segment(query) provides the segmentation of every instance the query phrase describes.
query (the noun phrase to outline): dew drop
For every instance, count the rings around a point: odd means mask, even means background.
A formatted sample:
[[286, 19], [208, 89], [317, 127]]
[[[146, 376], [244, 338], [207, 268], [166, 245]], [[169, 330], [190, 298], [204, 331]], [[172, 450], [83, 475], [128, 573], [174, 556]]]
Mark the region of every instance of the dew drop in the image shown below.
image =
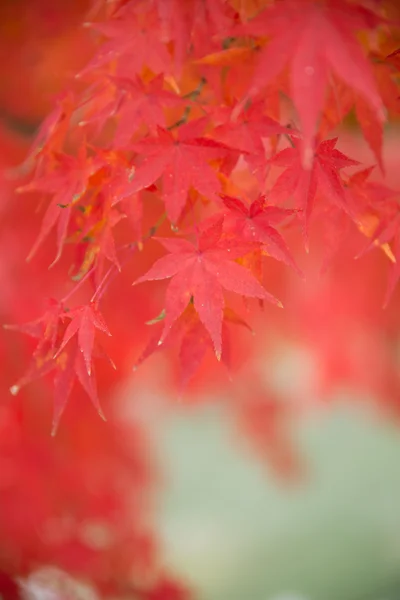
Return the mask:
[[21, 388], [17, 385], [12, 385], [14, 386], [10, 387], [10, 393], [15, 396], [17, 395], [20, 389]]

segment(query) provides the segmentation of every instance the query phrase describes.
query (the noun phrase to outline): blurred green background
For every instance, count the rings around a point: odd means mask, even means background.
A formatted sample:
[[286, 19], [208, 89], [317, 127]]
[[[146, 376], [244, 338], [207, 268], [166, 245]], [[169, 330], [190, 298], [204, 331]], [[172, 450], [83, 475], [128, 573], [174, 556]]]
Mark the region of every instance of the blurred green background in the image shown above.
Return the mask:
[[340, 404], [329, 410], [312, 416], [300, 424], [298, 434], [300, 448], [309, 467], [308, 481], [294, 486], [281, 483], [234, 438], [227, 416], [221, 408], [200, 407], [172, 415], [161, 442], [161, 448], [167, 469], [167, 480], [159, 515], [165, 553], [170, 565], [186, 578], [199, 592], [199, 599], [207, 600], [400, 600], [400, 432], [396, 427], [361, 409]]

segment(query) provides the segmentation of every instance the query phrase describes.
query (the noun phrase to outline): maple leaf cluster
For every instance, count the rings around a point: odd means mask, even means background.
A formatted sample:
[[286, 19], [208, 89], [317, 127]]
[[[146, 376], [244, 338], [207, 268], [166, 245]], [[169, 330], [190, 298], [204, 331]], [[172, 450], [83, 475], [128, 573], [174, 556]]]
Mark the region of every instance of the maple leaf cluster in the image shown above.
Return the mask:
[[[20, 208], [17, 218], [5, 202], [2, 226], [20, 231], [21, 243], [12, 236], [16, 264], [21, 264], [25, 250], [28, 262], [2, 310], [7, 317], [7, 340], [16, 329], [36, 339], [28, 369], [9, 384], [13, 395], [36, 379], [52, 383], [54, 402], [52, 433], [56, 433], [72, 391], [80, 398], [76, 381], [104, 420], [113, 414], [106, 398], [110, 383], [127, 378], [130, 370], [141, 370], [163, 352], [178, 375], [179, 395], [228, 375], [229, 404], [235, 425], [281, 475], [297, 475], [302, 469], [289, 435], [291, 423], [305, 407], [317, 404], [342, 382], [377, 396], [385, 409], [398, 413], [399, 380], [392, 346], [399, 324], [395, 309], [400, 257], [400, 221], [398, 179], [384, 152], [384, 132], [395, 128], [399, 118], [399, 81], [400, 13], [397, 2], [364, 0], [98, 0], [91, 5], [82, 26], [92, 43], [92, 54], [54, 101], [21, 165], [13, 171], [15, 187], [9, 193]], [[275, 389], [267, 375], [283, 341], [305, 348], [316, 364], [314, 376], [298, 382], [295, 390]], [[346, 155], [345, 133], [353, 128], [363, 136], [356, 157]], [[185, 594], [166, 581], [149, 598], [180, 598]], [[37, 284], [43, 294], [29, 298]], [[269, 367], [255, 368], [261, 356]], [[281, 402], [285, 394], [294, 401]]]
[[[229, 318], [237, 303], [231, 300], [231, 292], [247, 300], [253, 298], [283, 306], [265, 286], [270, 256], [302, 275], [284, 237], [284, 231], [301, 230], [307, 250], [311, 226], [323, 212], [330, 214], [318, 224], [328, 230], [337, 221], [334, 244], [339, 244], [343, 229], [350, 225], [365, 231], [365, 222], [373, 216], [377, 223], [369, 235], [373, 244], [382, 246], [394, 264], [390, 291], [398, 277], [396, 266], [397, 214], [396, 193], [370, 182], [368, 168], [346, 176], [344, 170], [361, 164], [336, 148], [337, 138], [328, 134], [348, 112], [355, 109], [362, 131], [382, 169], [383, 124], [391, 110], [397, 112], [398, 73], [391, 59], [395, 54], [397, 23], [390, 3], [374, 5], [346, 1], [263, 2], [143, 1], [94, 4], [86, 25], [99, 40], [98, 49], [77, 76], [84, 90], [69, 90], [57, 100], [54, 110], [42, 124], [27, 160], [31, 176], [18, 192], [37, 192], [48, 201], [38, 236], [28, 256], [29, 261], [39, 252], [53, 228], [56, 232], [55, 265], [68, 248], [77, 289], [85, 280], [93, 286], [90, 302], [71, 309], [63, 298], [54, 302], [42, 318], [22, 329], [40, 339], [29, 372], [11, 389], [15, 394], [23, 384], [52, 370], [55, 374], [55, 426], [77, 377], [99, 412], [92, 355], [101, 356], [100, 334], [111, 335], [98, 307], [115, 276], [130, 261], [141, 264], [153, 237], [166, 251], [135, 283], [169, 279], [159, 319], [164, 325], [153, 350], [173, 339], [177, 323], [189, 322], [180, 347], [186, 382], [208, 344], [219, 361], [228, 351], [229, 342], [223, 332], [231, 321], [246, 322], [239, 314]], [[246, 185], [238, 174], [244, 170], [251, 182]]]

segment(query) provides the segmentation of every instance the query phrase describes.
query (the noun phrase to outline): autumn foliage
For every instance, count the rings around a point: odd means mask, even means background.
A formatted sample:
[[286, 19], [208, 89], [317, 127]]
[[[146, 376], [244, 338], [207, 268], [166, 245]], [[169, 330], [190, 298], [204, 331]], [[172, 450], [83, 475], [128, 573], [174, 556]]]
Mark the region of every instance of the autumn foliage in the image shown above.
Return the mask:
[[[143, 385], [149, 381], [169, 408], [219, 394], [238, 433], [281, 477], [300, 477], [304, 467], [289, 434], [295, 420], [328, 404], [343, 385], [392, 418], [398, 418], [400, 383], [398, 372], [400, 227], [398, 149], [391, 141], [399, 123], [400, 11], [394, 0], [99, 0], [91, 5], [76, 2], [58, 10], [43, 0], [37, 3], [19, 2], [3, 21], [2, 66], [8, 92], [2, 92], [1, 259], [2, 376], [3, 394], [0, 409], [0, 568], [8, 586], [19, 576], [29, 589], [34, 571], [50, 564], [93, 585], [101, 597], [131, 597], [152, 600], [180, 600], [190, 595], [163, 570], [148, 512], [159, 477], [151, 454], [150, 425], [135, 415], [126, 421], [115, 398], [128, 381], [132, 402], [140, 415]], [[275, 375], [282, 354], [289, 351], [307, 356], [313, 367], [294, 380], [290, 372], [279, 384]], [[23, 40], [42, 53], [34, 70], [20, 51], [6, 64], [8, 49]], [[22, 98], [17, 89], [16, 70], [25, 75]], [[101, 534], [90, 537], [94, 522], [101, 522]], [[52, 425], [47, 400], [54, 402]]]

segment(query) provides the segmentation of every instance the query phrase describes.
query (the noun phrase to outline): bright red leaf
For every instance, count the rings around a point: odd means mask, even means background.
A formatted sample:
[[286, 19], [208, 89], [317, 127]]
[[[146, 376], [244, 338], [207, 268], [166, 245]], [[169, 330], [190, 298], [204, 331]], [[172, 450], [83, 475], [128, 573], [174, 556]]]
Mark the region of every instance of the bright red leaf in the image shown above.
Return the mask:
[[265, 196], [261, 196], [252, 202], [250, 206], [246, 206], [241, 200], [222, 194], [222, 198], [230, 213], [225, 220], [228, 225], [239, 238], [251, 242], [258, 242], [262, 244], [263, 250], [273, 257], [285, 263], [295, 269], [300, 276], [302, 276], [301, 271], [295, 262], [286, 243], [280, 233], [274, 226], [280, 223], [295, 213], [295, 211], [281, 208], [271, 205], [267, 205]]
[[222, 339], [221, 334], [224, 302], [223, 289], [248, 297], [262, 298], [280, 306], [279, 301], [266, 291], [249, 271], [233, 261], [253, 249], [255, 245], [227, 243], [222, 237], [223, 218], [221, 218], [209, 228], [202, 231], [196, 245], [182, 239], [156, 238], [171, 253], [158, 260], [146, 274], [138, 279], [136, 283], [152, 280], [172, 278], [167, 290], [165, 305], [166, 314], [163, 333], [160, 339], [161, 344], [172, 325], [185, 309], [192, 298], [201, 321], [211, 336], [217, 357], [220, 358], [222, 353]]
[[112, 61], [116, 61], [117, 67], [115, 74], [119, 76], [133, 78], [141, 73], [144, 66], [148, 66], [155, 74], [171, 72], [171, 57], [159, 34], [160, 21], [157, 12], [151, 8], [151, 3], [141, 0], [134, 2], [129, 2], [116, 13], [115, 17], [101, 23], [87, 23], [94, 29], [107, 38], [96, 55], [80, 73], [80, 77], [90, 72], [104, 67]]
[[359, 165], [358, 161], [351, 159], [335, 148], [337, 138], [323, 141], [318, 144], [314, 155], [311, 169], [305, 169], [302, 164], [300, 145], [296, 139], [292, 138], [293, 147], [284, 149], [271, 159], [271, 163], [281, 167], [285, 167], [285, 171], [278, 178], [271, 191], [271, 196], [277, 204], [290, 198], [294, 199], [298, 208], [304, 211], [304, 230], [307, 244], [308, 242], [308, 221], [313, 209], [314, 200], [319, 189], [326, 199], [333, 203], [346, 212], [350, 212], [350, 208], [347, 203], [345, 192], [340, 175], [340, 170], [347, 167]]
[[44, 215], [39, 235], [28, 256], [28, 261], [32, 258], [56, 224], [57, 226], [57, 254], [52, 264], [56, 263], [61, 256], [64, 244], [67, 237], [72, 208], [82, 197], [86, 190], [90, 177], [103, 166], [103, 161], [99, 156], [91, 157], [87, 155], [87, 150], [85, 146], [81, 146], [80, 151], [77, 157], [59, 153], [54, 154], [54, 164], [48, 173], [44, 173], [35, 178], [29, 183], [19, 188], [18, 192], [35, 191], [52, 194], [52, 198]]
[[270, 83], [289, 62], [291, 95], [299, 116], [304, 143], [302, 154], [302, 163], [308, 170], [312, 165], [314, 138], [317, 131], [317, 122], [323, 108], [331, 70], [338, 75], [351, 87], [361, 94], [375, 112], [380, 122], [385, 119], [384, 106], [376, 85], [371, 67], [355, 36], [359, 30], [376, 28], [380, 21], [379, 17], [359, 4], [350, 4], [344, 0], [330, 0], [323, 2], [291, 0], [270, 5], [256, 17], [247, 23], [238, 30], [246, 34], [264, 38], [268, 36], [271, 40], [262, 51], [249, 94], [253, 95]]
[[209, 199], [216, 199], [217, 195], [221, 188], [216, 172], [210, 165], [209, 161], [225, 155], [229, 150], [225, 145], [202, 136], [208, 119], [200, 119], [181, 126], [178, 130], [175, 137], [172, 132], [158, 128], [158, 137], [148, 137], [131, 147], [141, 155], [134, 162], [135, 169], [130, 182], [127, 182], [119, 198], [125, 197], [141, 190], [162, 179], [162, 197], [165, 203], [167, 214], [172, 223], [177, 222], [185, 205], [189, 191], [192, 187]]
[[[38, 345], [34, 351], [31, 364], [24, 376], [19, 379], [17, 383], [12, 386], [11, 391], [14, 395], [18, 393], [20, 389], [32, 381], [54, 372], [54, 412], [52, 430], [52, 434], [55, 434], [61, 417], [73, 388], [76, 377], [88, 395], [102, 418], [105, 418], [99, 403], [95, 379], [91, 363], [92, 353], [104, 357], [104, 353], [95, 342], [94, 335], [96, 328], [110, 335], [102, 317], [96, 306], [92, 305], [80, 307], [68, 312], [62, 304], [51, 299], [48, 309], [41, 318], [33, 322], [19, 326], [8, 326], [9, 329], [19, 330], [39, 339]], [[66, 345], [77, 332], [77, 338], [65, 349]], [[66, 326], [68, 318], [71, 322]]]
[[67, 327], [61, 344], [55, 356], [56, 357], [60, 354], [71, 339], [77, 334], [78, 345], [83, 356], [87, 372], [89, 376], [91, 375], [92, 363], [92, 354], [94, 345], [95, 331], [96, 329], [110, 336], [111, 336], [103, 317], [95, 303], [91, 303], [87, 305], [80, 306], [67, 312], [71, 320]]

